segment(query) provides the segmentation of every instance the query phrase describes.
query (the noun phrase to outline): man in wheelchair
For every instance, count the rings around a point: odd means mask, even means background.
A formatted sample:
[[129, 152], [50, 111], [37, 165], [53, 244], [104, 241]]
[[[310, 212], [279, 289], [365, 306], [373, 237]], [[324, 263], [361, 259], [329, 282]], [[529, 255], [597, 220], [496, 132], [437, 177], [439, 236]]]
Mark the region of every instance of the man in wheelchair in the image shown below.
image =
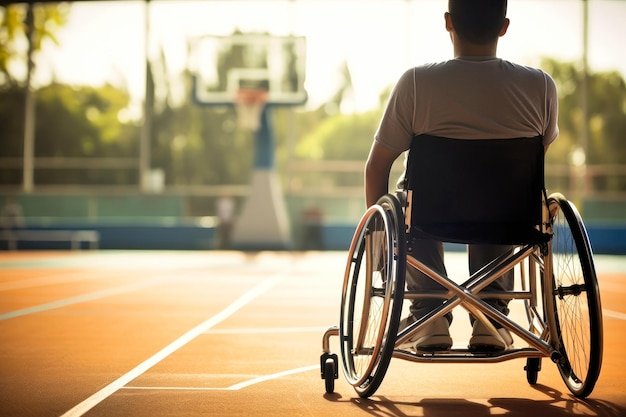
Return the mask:
[[[558, 135], [557, 117], [558, 105], [555, 83], [549, 75], [539, 69], [520, 65], [495, 57], [499, 38], [505, 34], [509, 26], [506, 0], [449, 0], [449, 8], [443, 17], [453, 45], [454, 58], [443, 62], [425, 65], [410, 69], [401, 76], [392, 92], [374, 139], [365, 167], [365, 193], [368, 207], [374, 205], [388, 190], [391, 165], [399, 156], [410, 149], [413, 142], [431, 136], [463, 140], [488, 139], [543, 138], [544, 152]], [[449, 351], [453, 344], [449, 329], [453, 314], [447, 313], [415, 333], [409, 341], [410, 348], [418, 352]], [[484, 323], [470, 316], [473, 329], [468, 348], [473, 351], [502, 351], [511, 346], [513, 341], [509, 330], [492, 321], [498, 334], [488, 330]], [[417, 239], [412, 246], [412, 256], [436, 272], [445, 275], [443, 243], [435, 239]], [[512, 245], [468, 244], [469, 269], [472, 274], [502, 254], [513, 250]], [[412, 301], [409, 315], [400, 322], [400, 329], [405, 328], [442, 304], [445, 300], [434, 298], [417, 298]], [[408, 291], [424, 291], [441, 290], [443, 286], [407, 264], [406, 283]], [[485, 291], [508, 291], [513, 289], [513, 271], [509, 271], [488, 286]], [[488, 303], [503, 314], [508, 315], [508, 299], [487, 299]], [[428, 181], [437, 182], [438, 172], [433, 172]]]

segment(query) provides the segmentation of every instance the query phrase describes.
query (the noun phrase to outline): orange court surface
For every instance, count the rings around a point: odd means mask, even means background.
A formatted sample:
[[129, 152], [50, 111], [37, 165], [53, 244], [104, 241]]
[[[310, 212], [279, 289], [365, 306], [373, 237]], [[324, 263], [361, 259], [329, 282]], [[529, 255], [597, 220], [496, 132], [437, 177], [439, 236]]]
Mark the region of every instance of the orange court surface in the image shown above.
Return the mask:
[[[494, 364], [441, 364], [413, 363], [394, 358], [380, 388], [370, 399], [360, 399], [340, 371], [334, 394], [326, 394], [319, 366], [324, 330], [339, 323], [341, 287], [346, 260], [345, 252], [261, 252], [252, 254], [230, 251], [71, 251], [23, 252], [0, 252], [0, 417], [91, 416], [123, 417], [188, 416], [423, 416], [434, 417], [539, 416], [626, 416], [626, 257], [601, 255], [595, 256], [604, 314], [604, 357], [601, 375], [593, 393], [584, 401], [571, 396], [554, 365], [544, 358], [536, 386], [527, 384], [523, 359]], [[456, 343], [467, 337], [468, 319], [459, 311], [451, 329]], [[465, 270], [465, 253], [446, 253], [449, 273]], [[339, 355], [337, 338], [331, 338], [331, 350]]]

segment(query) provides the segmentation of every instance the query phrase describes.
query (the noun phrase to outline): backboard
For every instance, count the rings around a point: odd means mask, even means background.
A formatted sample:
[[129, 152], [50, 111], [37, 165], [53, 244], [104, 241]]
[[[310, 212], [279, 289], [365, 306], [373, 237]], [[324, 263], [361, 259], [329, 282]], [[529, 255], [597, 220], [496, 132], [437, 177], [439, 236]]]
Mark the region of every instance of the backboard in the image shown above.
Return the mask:
[[265, 104], [296, 105], [306, 103], [307, 95], [304, 87], [306, 52], [306, 39], [301, 36], [274, 36], [263, 33], [236, 33], [229, 36], [205, 36], [196, 39], [189, 45], [194, 73], [194, 97], [199, 105], [220, 105], [237, 103], [244, 91], [263, 92]]

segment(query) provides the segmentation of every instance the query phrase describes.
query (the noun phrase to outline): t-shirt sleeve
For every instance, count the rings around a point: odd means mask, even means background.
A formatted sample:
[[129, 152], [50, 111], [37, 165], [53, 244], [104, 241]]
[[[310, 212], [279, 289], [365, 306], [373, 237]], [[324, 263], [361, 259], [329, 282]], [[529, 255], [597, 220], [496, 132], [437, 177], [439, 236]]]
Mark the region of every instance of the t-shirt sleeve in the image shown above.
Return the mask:
[[410, 148], [412, 138], [414, 134], [413, 129], [413, 123], [415, 108], [415, 85], [414, 68], [405, 72], [400, 78], [393, 89], [377, 130], [374, 137], [374, 141], [391, 150], [402, 152]]
[[543, 140], [544, 146], [551, 144], [557, 137], [559, 133], [558, 122], [558, 112], [559, 110], [557, 89], [554, 80], [547, 74], [545, 74], [546, 84], [546, 113], [545, 111], [546, 119], [545, 126], [543, 135], [544, 139]]

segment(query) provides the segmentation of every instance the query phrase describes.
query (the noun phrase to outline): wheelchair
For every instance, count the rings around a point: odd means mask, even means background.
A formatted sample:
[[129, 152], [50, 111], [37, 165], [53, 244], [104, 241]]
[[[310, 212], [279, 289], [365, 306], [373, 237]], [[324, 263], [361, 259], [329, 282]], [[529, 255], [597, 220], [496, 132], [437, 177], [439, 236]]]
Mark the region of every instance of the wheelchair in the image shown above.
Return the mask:
[[[422, 135], [415, 138], [409, 151], [404, 189], [385, 195], [365, 211], [356, 228], [349, 248], [342, 289], [339, 324], [328, 328], [322, 337], [321, 374], [327, 393], [332, 393], [338, 376], [339, 356], [330, 351], [330, 337], [339, 336], [340, 359], [344, 376], [361, 398], [366, 398], [374, 394], [382, 382], [392, 358], [424, 363], [494, 363], [524, 358], [527, 383], [537, 384], [542, 358], [549, 358], [556, 366], [566, 386], [575, 397], [584, 398], [592, 392], [600, 373], [602, 360], [603, 338], [601, 302], [591, 246], [581, 217], [574, 204], [559, 193], [547, 194], [544, 184], [544, 151], [541, 138], [461, 140]], [[479, 352], [455, 345], [448, 351], [422, 353], [399, 348], [424, 326], [457, 308], [461, 307], [482, 322], [495, 335], [495, 322], [521, 339], [523, 345], [494, 352]], [[516, 249], [495, 259], [461, 283], [436, 272], [418, 260], [420, 254], [413, 254], [412, 246], [418, 238], [465, 244], [482, 243], [512, 245]], [[399, 331], [403, 305], [418, 297], [436, 297], [446, 301], [414, 323]], [[404, 289], [407, 264], [419, 270], [445, 288], [437, 293], [421, 293]], [[487, 303], [487, 298], [505, 299], [522, 305], [526, 318], [516, 322]], [[513, 291], [487, 292], [486, 287], [508, 271], [515, 271], [515, 287]]]

